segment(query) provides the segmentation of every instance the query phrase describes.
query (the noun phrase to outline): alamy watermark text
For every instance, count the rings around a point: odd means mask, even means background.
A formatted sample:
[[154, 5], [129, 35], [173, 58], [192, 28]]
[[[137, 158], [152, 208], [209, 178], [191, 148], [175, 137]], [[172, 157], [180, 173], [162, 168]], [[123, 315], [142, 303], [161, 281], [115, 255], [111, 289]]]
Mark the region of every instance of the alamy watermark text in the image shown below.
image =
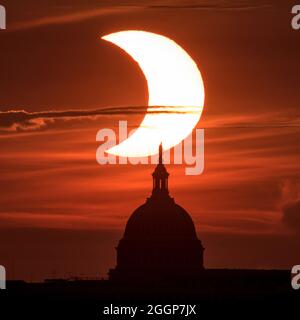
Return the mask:
[[6, 10], [4, 6], [0, 5], [0, 30], [2, 30], [6, 29]]
[[0, 265], [0, 290], [2, 289], [6, 289], [6, 271], [4, 266]]
[[[193, 138], [193, 134], [191, 134], [179, 144], [173, 148], [173, 156], [171, 160], [171, 153], [170, 149], [164, 151], [163, 155], [164, 163], [166, 164], [170, 164], [172, 159], [174, 164], [186, 164], [185, 171], [186, 175], [199, 175], [203, 173], [204, 167], [204, 129], [195, 129], [195, 141]], [[101, 165], [112, 164], [127, 164], [129, 163], [133, 165], [140, 164], [158, 164], [158, 155], [141, 157], [119, 157], [107, 153], [106, 151], [116, 145], [117, 141], [117, 136], [114, 130], [105, 128], [99, 130], [96, 137], [96, 141], [101, 142], [101, 143], [97, 150], [96, 157], [97, 162]], [[119, 142], [123, 141], [127, 139], [127, 121], [119, 121]]]
[[292, 7], [292, 11], [291, 11], [294, 16], [293, 17], [291, 21], [292, 28], [295, 30], [299, 30], [300, 28], [300, 5], [296, 5]]

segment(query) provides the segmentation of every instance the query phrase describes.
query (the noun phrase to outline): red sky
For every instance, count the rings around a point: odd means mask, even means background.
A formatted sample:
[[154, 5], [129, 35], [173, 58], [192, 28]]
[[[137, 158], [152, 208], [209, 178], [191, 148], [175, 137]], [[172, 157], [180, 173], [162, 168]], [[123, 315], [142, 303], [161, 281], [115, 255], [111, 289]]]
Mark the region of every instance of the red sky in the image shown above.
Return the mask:
[[[197, 128], [205, 128], [205, 170], [201, 176], [186, 176], [182, 166], [169, 165], [171, 194], [192, 216], [205, 248], [205, 267], [256, 268], [288, 268], [299, 263], [300, 237], [299, 197], [300, 193], [300, 145], [299, 72], [300, 32], [292, 30], [290, 25], [292, 4], [285, 2], [225, 2], [215, 1], [207, 7], [208, 2], [178, 1], [178, 6], [165, 6], [167, 2], [157, 1], [158, 7], [152, 8], [148, 2], [121, 2], [122, 7], [111, 1], [104, 2], [101, 8], [93, 1], [79, 1], [61, 1], [59, 5], [27, 1], [26, 6], [14, 1], [7, 2], [8, 30], [0, 32], [0, 111], [23, 110], [30, 112], [101, 109], [107, 107], [142, 106], [147, 104], [147, 89], [144, 77], [135, 62], [120, 49], [100, 39], [105, 34], [126, 29], [139, 29], [163, 34], [177, 41], [196, 61], [202, 73], [206, 91], [205, 109]], [[96, 161], [96, 132], [102, 128], [115, 128], [120, 120], [128, 120], [130, 126], [137, 127], [143, 114], [129, 115], [67, 118], [39, 120], [33, 128], [22, 122], [22, 130], [16, 130], [0, 113], [1, 179], [0, 214], [0, 264], [5, 265], [10, 278], [24, 278], [28, 280], [39, 280], [47, 277], [85, 274], [90, 276], [103, 275], [115, 264], [114, 248], [122, 234], [124, 226], [130, 214], [150, 194], [152, 166], [99, 166]], [[14, 121], [14, 115], [10, 113], [10, 121]]]

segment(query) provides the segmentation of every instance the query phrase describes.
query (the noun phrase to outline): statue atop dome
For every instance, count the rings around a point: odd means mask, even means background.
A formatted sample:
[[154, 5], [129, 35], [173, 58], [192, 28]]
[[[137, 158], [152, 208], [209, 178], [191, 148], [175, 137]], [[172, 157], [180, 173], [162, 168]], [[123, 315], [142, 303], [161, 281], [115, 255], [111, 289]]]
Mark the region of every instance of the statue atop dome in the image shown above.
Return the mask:
[[168, 179], [169, 175], [163, 163], [163, 149], [161, 144], [159, 150], [159, 161], [152, 175], [153, 179], [153, 184], [152, 195], [147, 199], [145, 203], [136, 209], [130, 217], [126, 225], [124, 234], [117, 247], [117, 265], [114, 269], [110, 269], [108, 274], [110, 280], [117, 281], [152, 281], [175, 280], [181, 278], [195, 278], [204, 269], [203, 264], [203, 255], [204, 249], [200, 241], [197, 236], [194, 224], [189, 214], [170, 197], [168, 187]]

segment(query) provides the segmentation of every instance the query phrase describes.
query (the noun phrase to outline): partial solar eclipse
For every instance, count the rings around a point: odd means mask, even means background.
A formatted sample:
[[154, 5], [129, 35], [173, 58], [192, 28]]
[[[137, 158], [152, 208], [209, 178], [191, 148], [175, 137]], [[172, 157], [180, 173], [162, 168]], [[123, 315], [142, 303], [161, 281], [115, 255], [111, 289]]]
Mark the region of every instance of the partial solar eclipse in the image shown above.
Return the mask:
[[172, 40], [164, 36], [148, 32], [142, 31], [129, 30], [110, 34], [101, 38], [116, 45], [125, 51], [137, 62], [144, 74], [147, 82], [149, 95], [148, 107], [147, 112], [142, 122], [135, 132], [122, 142], [106, 151], [107, 153], [124, 157], [142, 157], [157, 154], [159, 144], [162, 143], [165, 150], [169, 149], [177, 145], [189, 135], [200, 119], [203, 108], [205, 95], [203, 81], [199, 70], [196, 64], [186, 51]]

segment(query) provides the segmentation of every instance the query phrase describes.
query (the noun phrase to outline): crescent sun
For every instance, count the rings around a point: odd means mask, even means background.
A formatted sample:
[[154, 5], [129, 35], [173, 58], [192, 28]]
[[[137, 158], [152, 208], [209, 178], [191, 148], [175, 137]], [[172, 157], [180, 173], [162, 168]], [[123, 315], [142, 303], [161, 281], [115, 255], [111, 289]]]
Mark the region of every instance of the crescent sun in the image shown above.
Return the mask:
[[157, 154], [159, 144], [162, 143], [165, 150], [172, 148], [186, 138], [192, 131], [200, 119], [203, 108], [205, 95], [203, 82], [200, 71], [194, 61], [185, 50], [172, 40], [164, 36], [144, 31], [129, 30], [110, 34], [101, 38], [116, 45], [125, 51], [137, 62], [144, 74], [147, 82], [149, 95], [148, 107], [147, 112], [142, 122], [135, 132], [119, 144], [107, 150], [106, 153], [124, 157], [143, 157]]

